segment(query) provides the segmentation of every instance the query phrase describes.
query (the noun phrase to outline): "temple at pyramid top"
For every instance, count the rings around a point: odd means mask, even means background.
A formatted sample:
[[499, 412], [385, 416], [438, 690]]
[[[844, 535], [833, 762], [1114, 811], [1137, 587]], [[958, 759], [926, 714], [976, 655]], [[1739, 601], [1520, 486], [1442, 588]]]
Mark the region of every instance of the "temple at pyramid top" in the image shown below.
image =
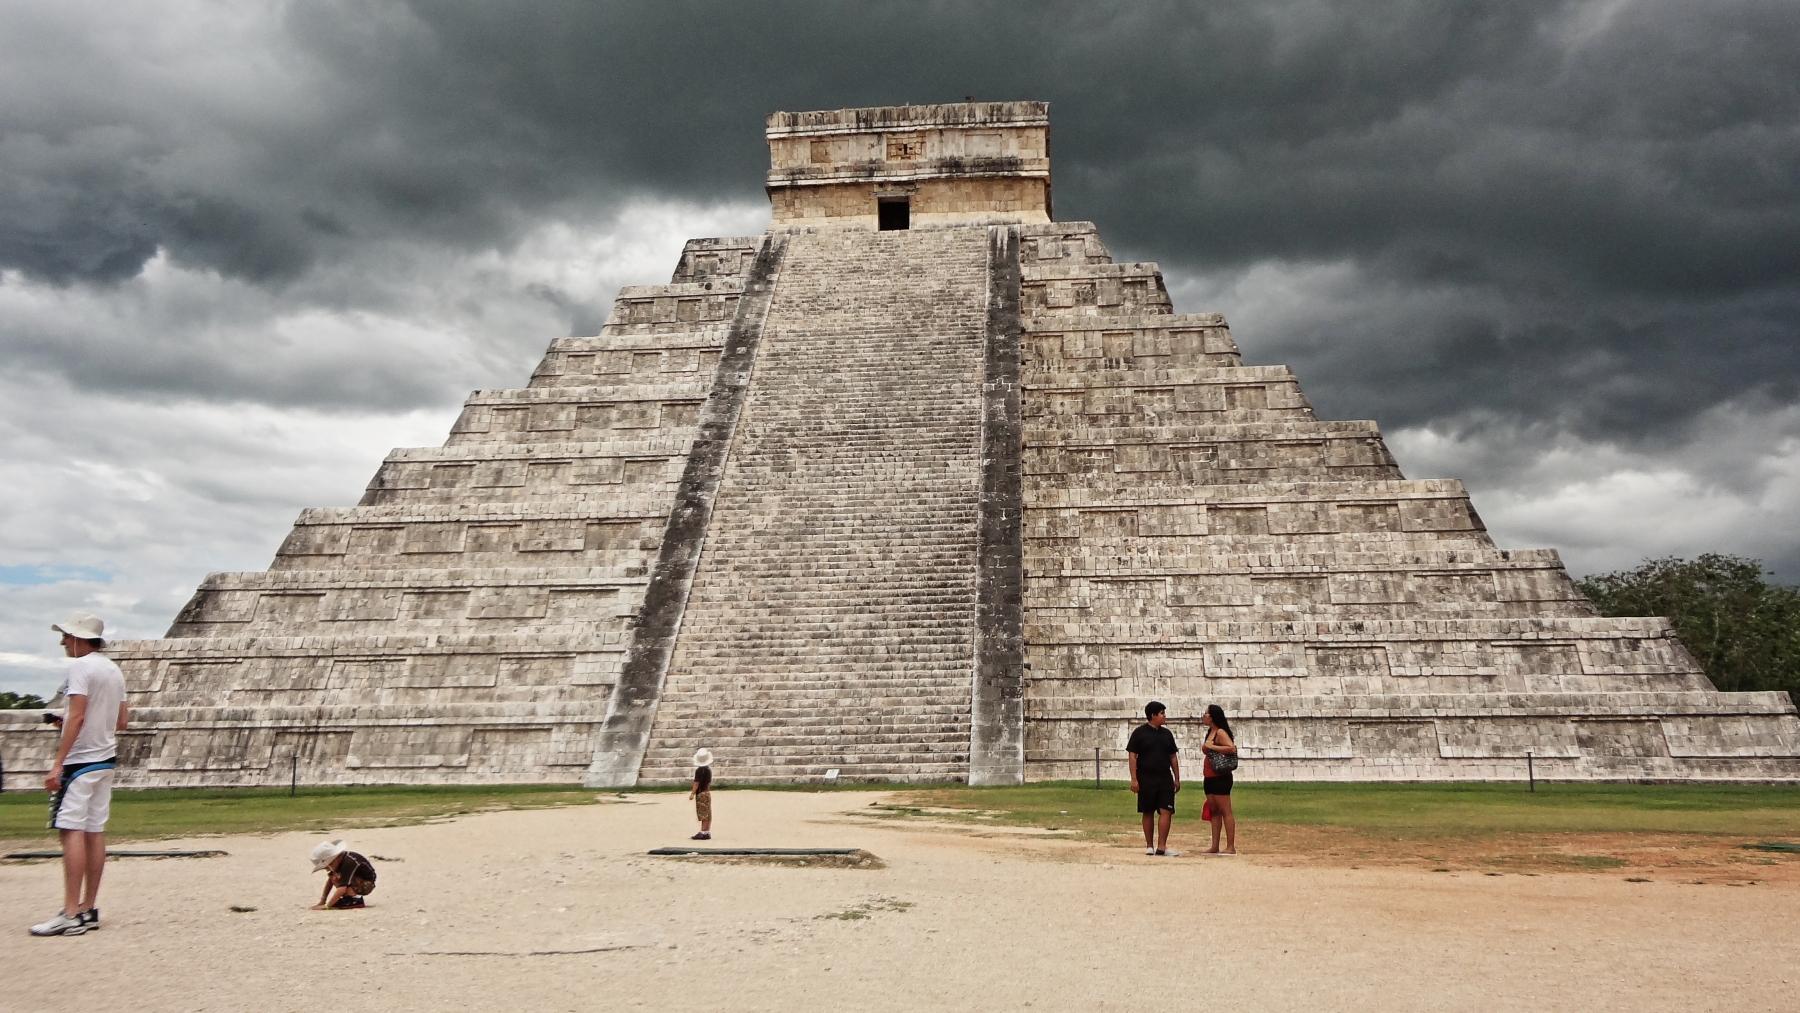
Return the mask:
[[771, 162], [767, 185], [774, 231], [814, 227], [891, 230], [948, 225], [1046, 223], [1052, 217], [1048, 102], [974, 102], [954, 104], [772, 113], [766, 120]]

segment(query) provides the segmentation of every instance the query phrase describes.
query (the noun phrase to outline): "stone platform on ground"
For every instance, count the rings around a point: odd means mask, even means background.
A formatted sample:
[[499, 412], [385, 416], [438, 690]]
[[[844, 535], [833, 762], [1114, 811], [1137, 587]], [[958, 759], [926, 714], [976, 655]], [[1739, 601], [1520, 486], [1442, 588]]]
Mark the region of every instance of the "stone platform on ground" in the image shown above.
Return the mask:
[[[1191, 745], [1205, 704], [1220, 703], [1238, 727], [1246, 777], [1300, 779], [1517, 779], [1529, 755], [1539, 777], [1577, 779], [1800, 779], [1800, 719], [1785, 693], [1718, 693], [1661, 618], [1598, 618], [1550, 551], [1495, 547], [1460, 482], [1404, 477], [1372, 421], [1320, 421], [1286, 366], [1247, 365], [1220, 315], [1174, 313], [1156, 264], [1115, 264], [1092, 224], [1052, 220], [1045, 105], [976, 103], [770, 116], [772, 229], [764, 236], [689, 241], [669, 285], [624, 288], [599, 336], [556, 339], [525, 389], [475, 391], [442, 448], [394, 450], [357, 506], [305, 510], [267, 572], [209, 575], [163, 639], [112, 646], [128, 677], [135, 724], [120, 748], [124, 785], [583, 781], [594, 786], [685, 782], [693, 749], [712, 748], [721, 780], [751, 782], [964, 780], [986, 784], [1091, 776], [1097, 748], [1111, 777], [1122, 776], [1124, 737], [1155, 697]], [[0, 714], [0, 745], [9, 772], [41, 772], [55, 744], [33, 715]]]

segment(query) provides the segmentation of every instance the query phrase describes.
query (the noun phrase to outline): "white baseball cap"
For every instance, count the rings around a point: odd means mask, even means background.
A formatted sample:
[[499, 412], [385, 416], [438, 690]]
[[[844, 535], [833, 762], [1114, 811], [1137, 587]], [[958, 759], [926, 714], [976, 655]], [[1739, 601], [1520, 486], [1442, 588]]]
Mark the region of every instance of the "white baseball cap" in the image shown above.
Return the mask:
[[75, 610], [63, 624], [52, 624], [52, 629], [63, 634], [86, 640], [101, 639], [105, 624], [97, 616]]

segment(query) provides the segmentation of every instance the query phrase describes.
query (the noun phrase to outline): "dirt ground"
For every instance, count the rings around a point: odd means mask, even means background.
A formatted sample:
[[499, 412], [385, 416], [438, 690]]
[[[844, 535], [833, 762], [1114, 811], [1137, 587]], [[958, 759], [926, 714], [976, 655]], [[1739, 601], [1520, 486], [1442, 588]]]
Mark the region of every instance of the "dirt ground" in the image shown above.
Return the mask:
[[731, 791], [717, 795], [715, 846], [860, 847], [879, 857], [882, 868], [773, 865], [648, 857], [649, 848], [688, 843], [692, 811], [682, 795], [635, 795], [610, 805], [475, 815], [451, 822], [346, 832], [350, 845], [376, 859], [381, 881], [365, 911], [310, 912], [322, 880], [307, 873], [313, 834], [207, 837], [154, 846], [226, 849], [225, 858], [114, 861], [104, 882], [103, 931], [76, 938], [32, 939], [24, 930], [59, 905], [58, 864], [0, 862], [0, 960], [8, 969], [0, 1009], [187, 1011], [610, 1010], [779, 1011], [1214, 1009], [1234, 1010], [1787, 1010], [1800, 1006], [1800, 865], [1678, 835], [1584, 835], [1579, 849], [1536, 838], [1389, 844], [1318, 827], [1246, 828], [1240, 858], [1203, 858], [1178, 821], [1179, 858], [1152, 858], [1120, 843], [1062, 840], [1041, 832], [915, 824], [850, 815], [884, 794]]
[[[1760, 852], [1742, 847], [1761, 838], [1670, 833], [1513, 833], [1421, 840], [1398, 839], [1331, 826], [1259, 826], [1245, 836], [1245, 848], [1254, 845], [1258, 853], [1242, 856], [1257, 864], [1296, 868], [1409, 868], [1440, 872], [1530, 876], [1575, 872], [1601, 872], [1610, 876], [1639, 877], [1688, 885], [1784, 885], [1800, 889], [1800, 855]], [[1210, 845], [1204, 840], [1193, 841], [1196, 852]]]

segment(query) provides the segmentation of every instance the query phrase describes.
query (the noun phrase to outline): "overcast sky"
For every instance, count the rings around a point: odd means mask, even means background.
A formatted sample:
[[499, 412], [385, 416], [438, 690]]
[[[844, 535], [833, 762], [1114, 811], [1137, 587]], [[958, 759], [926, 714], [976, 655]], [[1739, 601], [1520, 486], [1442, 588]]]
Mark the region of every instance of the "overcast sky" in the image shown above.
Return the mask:
[[762, 119], [770, 111], [987, 99], [1050, 101], [1057, 217], [1096, 221], [1117, 258], [1160, 262], [1180, 311], [1223, 311], [1250, 363], [1291, 363], [1322, 418], [1377, 419], [1410, 477], [1461, 477], [1502, 547], [1557, 546], [1576, 575], [1628, 567], [1647, 557], [1719, 551], [1761, 557], [1785, 583], [1800, 579], [1800, 3], [1764, 2], [1228, 3], [533, 3], [0, 1], [0, 510], [0, 689], [48, 692], [62, 672], [47, 625], [76, 607], [100, 613], [118, 637], [159, 636], [206, 571], [264, 569], [300, 507], [353, 504], [389, 447], [439, 445], [469, 388], [521, 386], [551, 338], [595, 332], [618, 285], [665, 282], [685, 237], [754, 234], [767, 226]]

